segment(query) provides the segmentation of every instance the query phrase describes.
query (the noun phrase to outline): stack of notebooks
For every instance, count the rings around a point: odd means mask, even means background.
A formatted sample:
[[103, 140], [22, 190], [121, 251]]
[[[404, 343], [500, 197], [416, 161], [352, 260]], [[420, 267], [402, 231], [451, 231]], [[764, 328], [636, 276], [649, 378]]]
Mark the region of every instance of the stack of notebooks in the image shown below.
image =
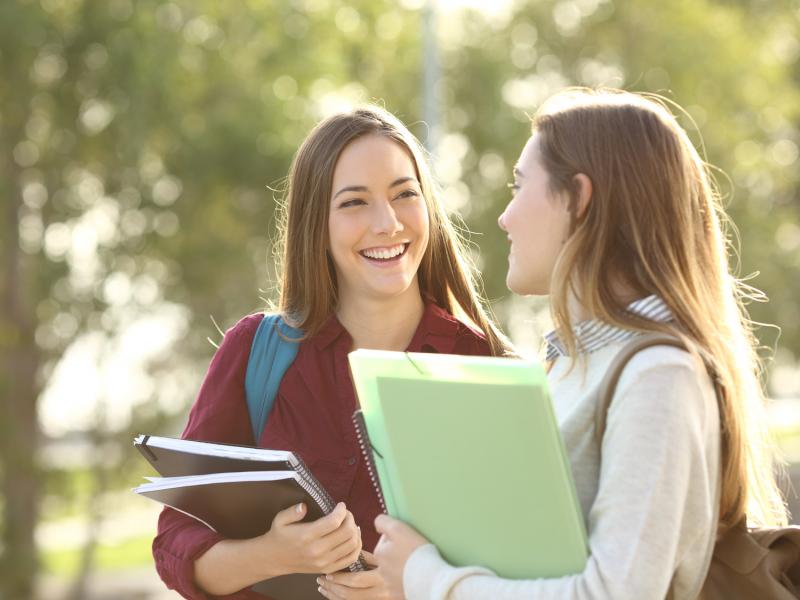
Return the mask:
[[[135, 492], [191, 516], [227, 538], [242, 539], [251, 538], [265, 533], [277, 512], [304, 501], [308, 508], [304, 521], [313, 521], [331, 512], [335, 506], [335, 502], [311, 473], [299, 456], [291, 452], [142, 435], [136, 438], [134, 445], [162, 476], [136, 488]], [[318, 600], [323, 597], [317, 591], [316, 574], [298, 574], [273, 578], [256, 584], [254, 590], [278, 600]], [[361, 560], [348, 568], [352, 571], [365, 570], [365, 564]]]

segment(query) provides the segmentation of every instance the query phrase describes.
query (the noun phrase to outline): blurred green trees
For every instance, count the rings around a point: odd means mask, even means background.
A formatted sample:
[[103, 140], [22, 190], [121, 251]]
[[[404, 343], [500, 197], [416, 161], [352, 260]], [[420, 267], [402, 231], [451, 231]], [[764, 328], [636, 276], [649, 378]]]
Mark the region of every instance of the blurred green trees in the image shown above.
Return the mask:
[[[178, 365], [204, 366], [213, 350], [206, 338], [219, 339], [210, 315], [224, 327], [271, 296], [269, 250], [274, 207], [294, 149], [317, 120], [344, 102], [380, 100], [424, 138], [420, 101], [422, 80], [421, 1], [266, 0], [232, 4], [203, 0], [20, 0], [0, 3], [0, 183], [2, 246], [0, 281], [0, 473], [3, 496], [0, 598], [30, 598], [37, 562], [33, 535], [47, 465], [39, 460], [43, 438], [37, 406], [55, 366], [68, 348], [89, 335], [110, 353], [128, 327], [142, 317], [170, 307], [173, 318], [172, 346], [150, 366], [153, 380], [122, 425], [99, 414], [88, 426], [94, 443], [125, 450], [105, 453], [97, 480], [126, 461], [131, 430], [174, 430], [195, 390], [173, 382]], [[603, 84], [662, 93], [686, 107], [693, 120], [683, 121], [699, 144], [695, 123], [702, 131], [708, 159], [731, 177], [719, 179], [742, 237], [742, 273], [762, 271], [753, 283], [767, 292], [773, 302], [752, 307], [755, 319], [783, 326], [782, 348], [800, 354], [800, 229], [797, 204], [798, 11], [790, 1], [539, 0], [482, 11], [448, 12], [437, 20], [442, 76], [436, 90], [441, 106], [443, 136], [433, 150], [448, 205], [465, 217], [479, 247], [488, 296], [503, 310], [506, 244], [494, 222], [509, 197], [504, 185], [529, 131], [527, 117], [542, 99], [566, 84]], [[98, 406], [114, 404], [113, 385]], [[775, 336], [765, 329], [764, 342], [774, 346]]]

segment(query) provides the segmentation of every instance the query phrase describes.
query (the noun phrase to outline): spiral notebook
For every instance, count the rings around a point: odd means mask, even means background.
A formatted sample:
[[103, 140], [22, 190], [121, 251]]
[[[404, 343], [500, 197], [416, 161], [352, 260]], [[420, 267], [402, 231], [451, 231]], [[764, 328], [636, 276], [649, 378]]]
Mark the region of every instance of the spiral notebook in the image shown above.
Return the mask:
[[[245, 539], [264, 534], [277, 513], [302, 501], [308, 506], [304, 522], [310, 522], [330, 513], [335, 507], [335, 502], [313, 475], [299, 456], [291, 452], [144, 435], [139, 435], [133, 444], [163, 477], [150, 477], [149, 482], [136, 487], [133, 492], [185, 513], [228, 538]], [[315, 574], [297, 574], [273, 578], [256, 584], [251, 589], [276, 600], [321, 600]], [[348, 567], [350, 571], [363, 571], [367, 565], [361, 560]]]
[[478, 565], [488, 567], [502, 577], [517, 579], [558, 577], [583, 571], [588, 554], [587, 538], [571, 471], [549, 397], [546, 377], [539, 363], [514, 359], [360, 350], [349, 353], [350, 366], [361, 409], [353, 417], [371, 476], [387, 513], [411, 524], [437, 546], [445, 559], [457, 566]]

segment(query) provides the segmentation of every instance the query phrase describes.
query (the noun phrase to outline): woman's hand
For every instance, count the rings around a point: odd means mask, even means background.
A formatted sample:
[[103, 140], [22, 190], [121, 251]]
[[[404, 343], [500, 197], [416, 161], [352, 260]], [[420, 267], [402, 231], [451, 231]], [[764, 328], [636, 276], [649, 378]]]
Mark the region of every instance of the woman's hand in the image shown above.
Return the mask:
[[403, 571], [406, 563], [411, 554], [419, 547], [428, 544], [428, 540], [411, 527], [403, 522], [392, 518], [386, 515], [379, 515], [375, 521], [376, 530], [382, 535], [375, 549], [375, 556], [378, 567], [378, 571], [382, 576], [389, 591], [389, 598], [404, 599], [403, 582]]
[[[379, 570], [374, 569], [366, 571], [352, 573], [346, 572], [336, 573], [321, 577], [317, 581], [320, 586], [319, 592], [329, 600], [402, 600], [402, 596], [391, 595]], [[362, 553], [368, 565], [372, 567], [376, 566], [375, 557], [371, 553], [364, 551]]]
[[231, 594], [264, 579], [295, 573], [331, 573], [341, 570], [358, 559], [361, 549], [361, 534], [351, 514], [341, 502], [331, 513], [313, 522], [301, 523], [308, 510], [304, 504], [293, 506], [282, 511], [275, 516], [269, 530], [263, 535], [243, 540], [223, 540], [215, 544], [194, 562], [194, 577], [198, 586], [208, 593], [217, 596]]
[[360, 530], [356, 525], [352, 514], [348, 511], [343, 503], [339, 503], [330, 514], [309, 523], [300, 523], [307, 509], [304, 503], [282, 511], [276, 515], [268, 532], [263, 535], [265, 545], [278, 551], [272, 555], [278, 554], [281, 574], [298, 573], [333, 573], [344, 568], [358, 560], [361, 550], [361, 539]]

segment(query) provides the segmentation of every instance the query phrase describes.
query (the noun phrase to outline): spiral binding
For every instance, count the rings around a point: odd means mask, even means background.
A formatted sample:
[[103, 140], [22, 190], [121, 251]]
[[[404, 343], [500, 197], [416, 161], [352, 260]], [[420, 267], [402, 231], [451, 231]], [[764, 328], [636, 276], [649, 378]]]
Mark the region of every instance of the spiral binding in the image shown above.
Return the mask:
[[378, 477], [377, 470], [372, 453], [372, 448], [365, 425], [362, 412], [358, 410], [353, 413], [352, 420], [355, 427], [358, 442], [365, 460], [368, 473], [380, 503], [381, 509], [384, 514], [388, 513]]
[[335, 502], [328, 492], [324, 489], [308, 468], [302, 459], [299, 456], [293, 455], [292, 466], [301, 476], [307, 485], [311, 486], [314, 491], [309, 493], [314, 497], [324, 514], [329, 514], [335, 507]]
[[[292, 453], [290, 462], [292, 467], [299, 474], [299, 483], [304, 489], [314, 500], [321, 509], [325, 515], [329, 514], [335, 509], [335, 501], [314, 476], [300, 457]], [[362, 554], [357, 561], [348, 566], [349, 572], [358, 572], [368, 570]]]

